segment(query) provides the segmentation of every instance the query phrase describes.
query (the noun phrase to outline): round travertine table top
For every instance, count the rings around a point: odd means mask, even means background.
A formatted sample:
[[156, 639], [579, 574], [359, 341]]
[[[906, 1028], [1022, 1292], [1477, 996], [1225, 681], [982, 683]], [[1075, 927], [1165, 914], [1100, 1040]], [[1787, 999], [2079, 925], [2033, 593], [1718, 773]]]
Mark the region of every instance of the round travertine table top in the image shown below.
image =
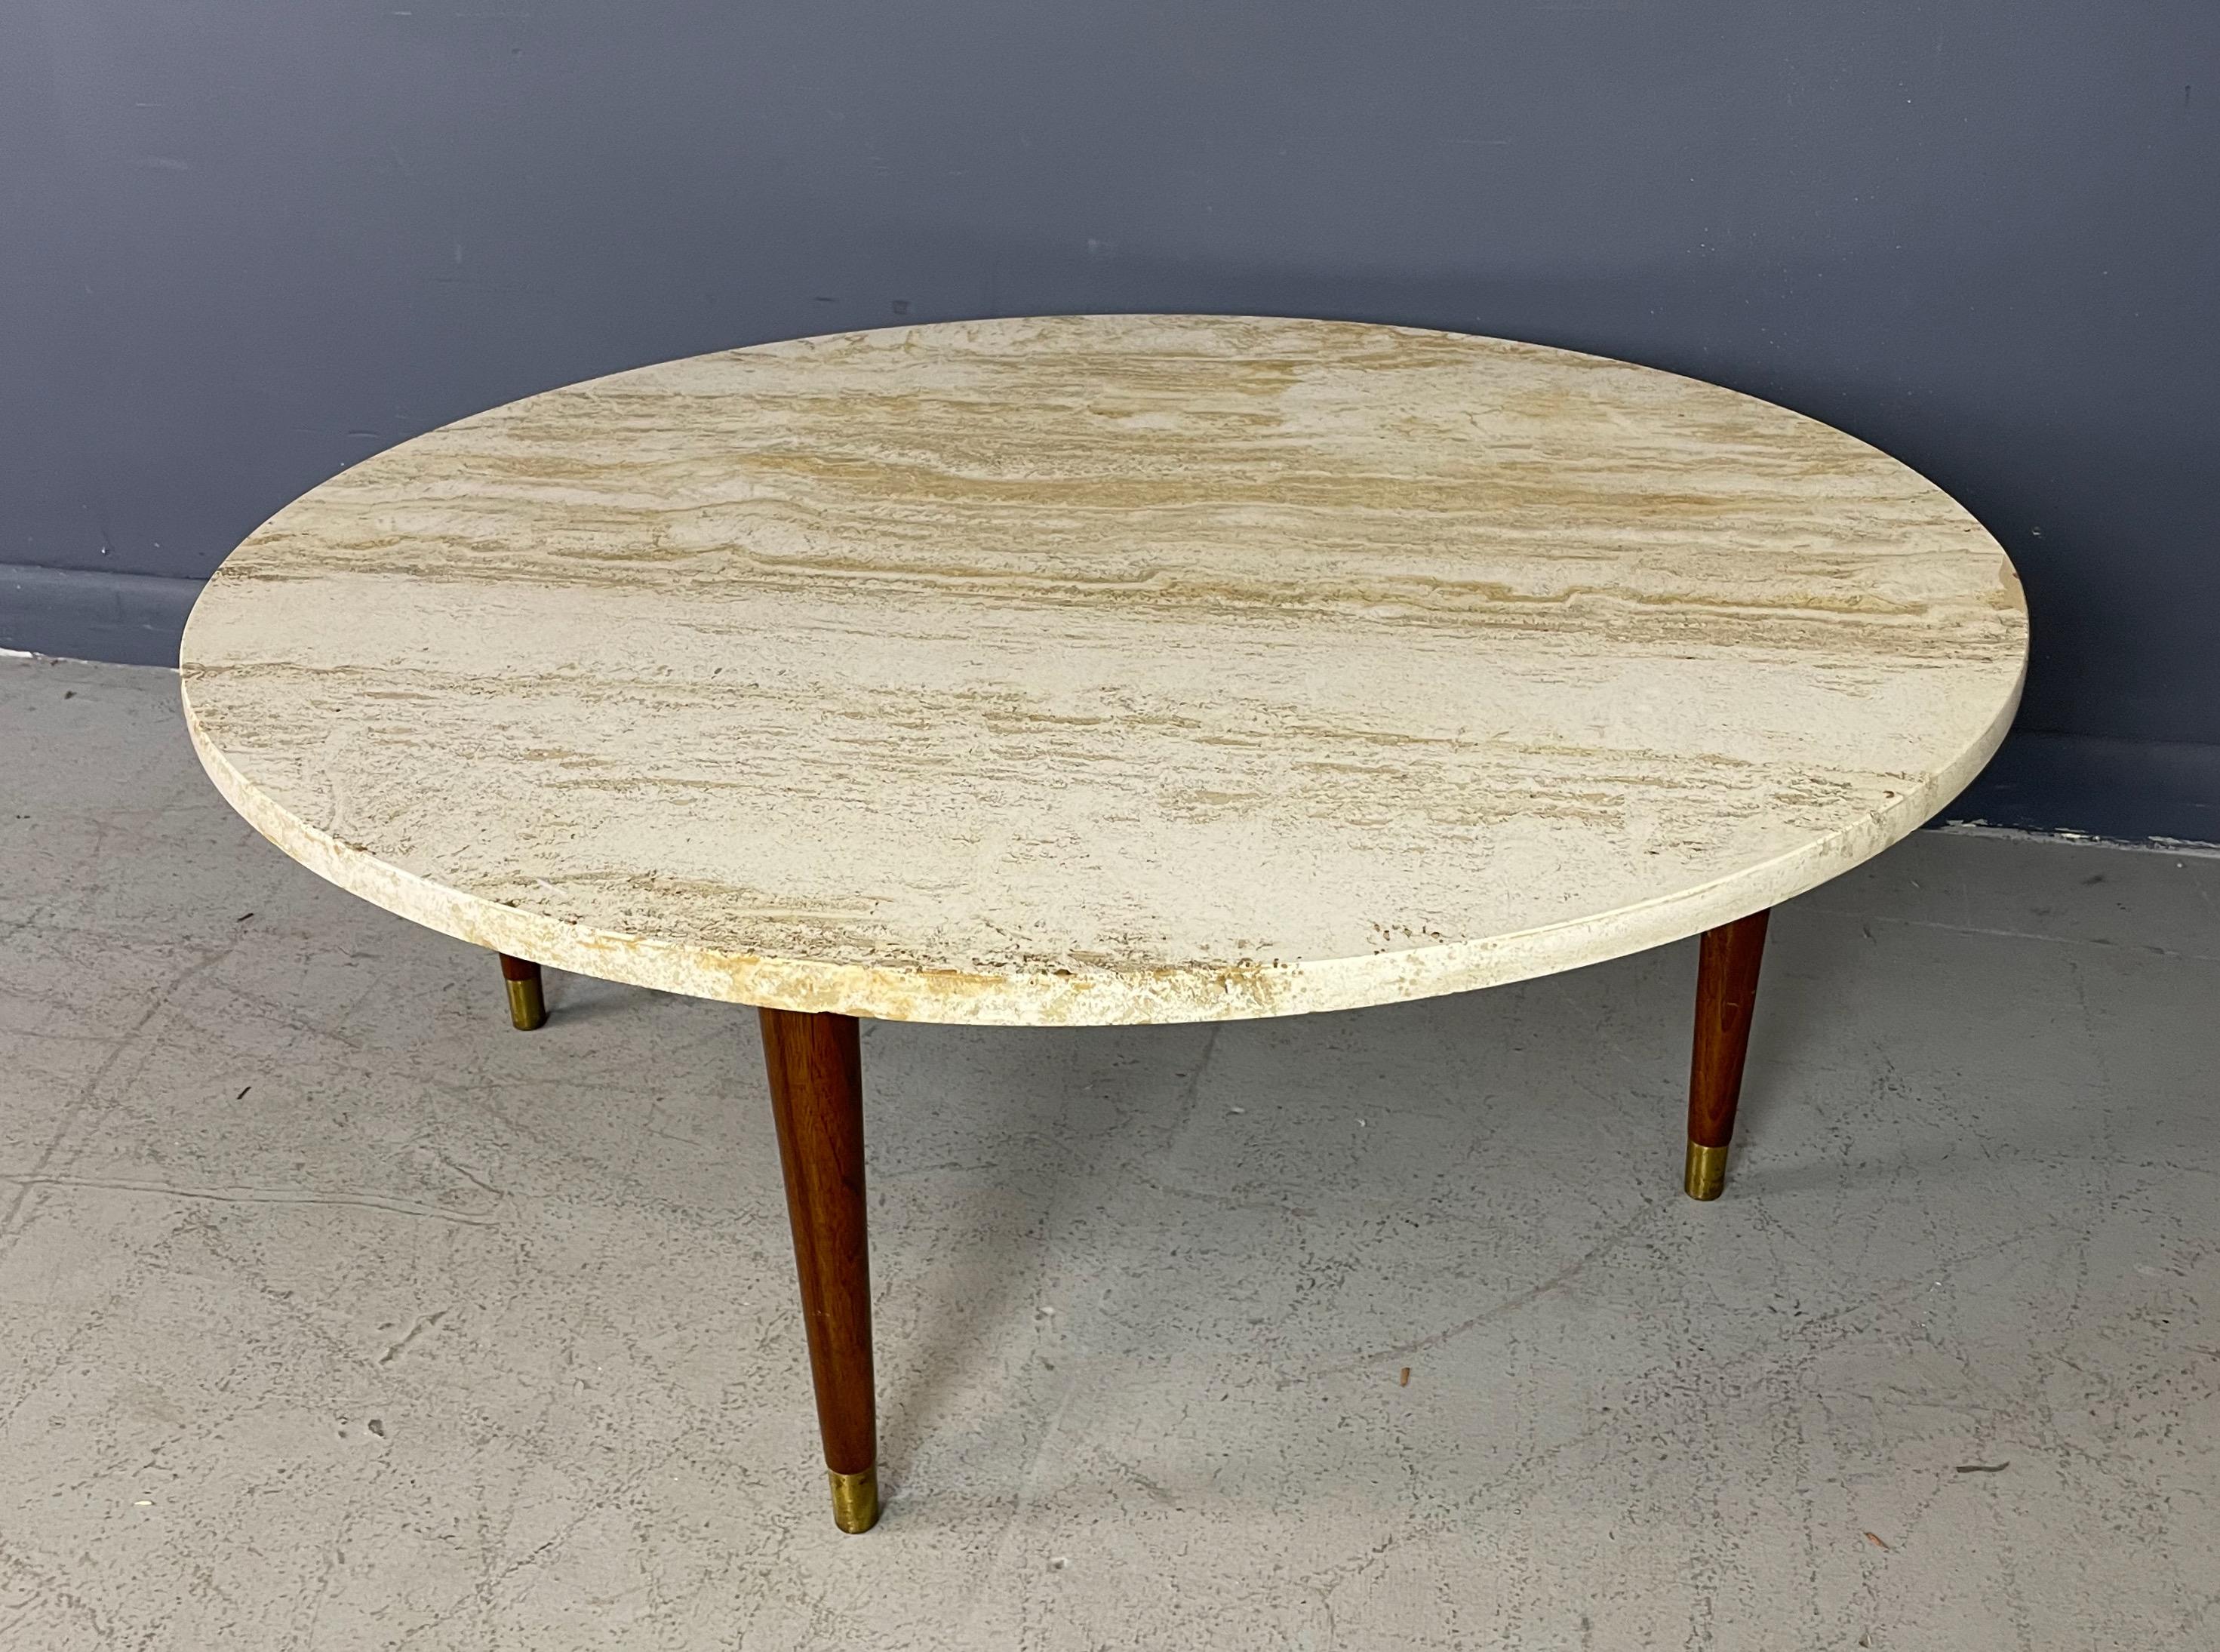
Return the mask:
[[1848, 869], [1926, 820], [1980, 768], [2005, 733], [2023, 680], [2027, 618], [2009, 559], [1969, 514], [1900, 463], [1800, 415], [1688, 378], [1556, 349], [1420, 330], [1299, 320], [1111, 315], [923, 326], [801, 340], [659, 365], [527, 398], [408, 441], [315, 489], [247, 539], [198, 600], [181, 650], [185, 712], [208, 772], [257, 829], [325, 878], [435, 930], [559, 968], [713, 999], [901, 1019], [1034, 1025], [1194, 1020], [1329, 1010], [1456, 991], [1573, 967], [1683, 937], [1779, 901]]

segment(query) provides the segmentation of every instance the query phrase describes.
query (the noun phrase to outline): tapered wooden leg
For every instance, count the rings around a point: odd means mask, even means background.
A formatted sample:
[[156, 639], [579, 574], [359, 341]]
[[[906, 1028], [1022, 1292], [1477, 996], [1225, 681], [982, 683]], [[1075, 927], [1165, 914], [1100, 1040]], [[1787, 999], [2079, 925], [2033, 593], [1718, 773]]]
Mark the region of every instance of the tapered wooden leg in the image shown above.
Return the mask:
[[870, 1530], [879, 1513], [858, 1026], [853, 1017], [764, 1009], [760, 1011], [763, 1038], [803, 1306], [818, 1412], [837, 1526], [851, 1533]]
[[1688, 1142], [1684, 1184], [1687, 1195], [1704, 1201], [1719, 1197], [1724, 1189], [1726, 1165], [1740, 1092], [1769, 912], [1762, 911], [1703, 933], [1701, 941], [1690, 1088]]
[[500, 953], [502, 973], [506, 982], [514, 1025], [520, 1030], [536, 1030], [545, 1024], [546, 1018], [539, 964]]

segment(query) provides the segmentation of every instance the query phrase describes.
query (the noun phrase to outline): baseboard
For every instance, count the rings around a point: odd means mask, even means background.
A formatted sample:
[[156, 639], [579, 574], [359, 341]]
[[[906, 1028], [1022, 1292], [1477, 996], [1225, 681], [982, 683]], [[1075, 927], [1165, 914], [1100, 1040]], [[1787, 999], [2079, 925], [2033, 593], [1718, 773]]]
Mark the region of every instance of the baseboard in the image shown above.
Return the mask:
[[2150, 742], [2023, 731], [2011, 735], [1983, 774], [1933, 823], [1938, 826], [1984, 826], [2141, 844], [2220, 846], [2220, 745]]
[[196, 579], [0, 564], [0, 648], [52, 656], [134, 664], [176, 666], [179, 634], [203, 583]]

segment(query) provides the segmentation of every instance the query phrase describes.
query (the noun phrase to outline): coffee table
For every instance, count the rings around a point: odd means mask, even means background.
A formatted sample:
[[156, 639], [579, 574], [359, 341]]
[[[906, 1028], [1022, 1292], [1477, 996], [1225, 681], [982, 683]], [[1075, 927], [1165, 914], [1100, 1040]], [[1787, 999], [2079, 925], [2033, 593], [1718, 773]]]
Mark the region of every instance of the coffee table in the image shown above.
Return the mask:
[[517, 1026], [544, 1019], [539, 965], [758, 1007], [836, 1523], [861, 1531], [878, 1515], [857, 1017], [1029, 1026], [1191, 1021], [1338, 1010], [1483, 988], [1702, 934], [1684, 1188], [1699, 1200], [1721, 1193], [1768, 908], [1867, 858], [1930, 817], [1988, 759], [2018, 701], [2027, 616], [2010, 560], [1968, 513], [1896, 460], [1796, 413], [1669, 373], [1526, 344], [1389, 327], [1281, 319], [1102, 315], [953, 323], [804, 339], [653, 365], [501, 406], [381, 453], [289, 505], [233, 552], [195, 607], [181, 649], [184, 713], [207, 772], [255, 828], [314, 871], [396, 913], [500, 952]]

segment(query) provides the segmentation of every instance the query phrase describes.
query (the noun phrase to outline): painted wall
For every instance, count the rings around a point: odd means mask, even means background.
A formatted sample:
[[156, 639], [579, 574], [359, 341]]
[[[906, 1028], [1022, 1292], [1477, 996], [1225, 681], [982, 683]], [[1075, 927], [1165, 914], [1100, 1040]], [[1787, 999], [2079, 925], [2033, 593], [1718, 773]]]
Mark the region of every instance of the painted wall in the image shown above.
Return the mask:
[[2211, 807], [2218, 838], [2220, 667], [2220, 8], [2208, 0], [1636, 0], [1510, 4], [1500, 0], [1098, 0], [1094, 3], [710, 0], [10, 0], [0, 9], [0, 644], [123, 658], [168, 658], [194, 583], [271, 510], [353, 460], [457, 416], [544, 387], [664, 357], [807, 332], [992, 314], [1135, 309], [1315, 313], [1503, 334], [1614, 354], [1706, 377], [1814, 414], [1892, 450], [1960, 496], [2005, 542], [2025, 574], [2037, 639], [2024, 729], [2070, 737], [2019, 781], [2031, 814], [2072, 825], [2078, 751], [2103, 751], [2107, 795], [2148, 786], [2161, 814]]

